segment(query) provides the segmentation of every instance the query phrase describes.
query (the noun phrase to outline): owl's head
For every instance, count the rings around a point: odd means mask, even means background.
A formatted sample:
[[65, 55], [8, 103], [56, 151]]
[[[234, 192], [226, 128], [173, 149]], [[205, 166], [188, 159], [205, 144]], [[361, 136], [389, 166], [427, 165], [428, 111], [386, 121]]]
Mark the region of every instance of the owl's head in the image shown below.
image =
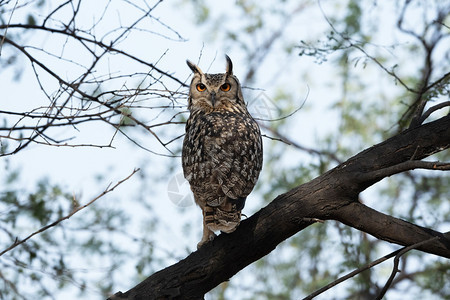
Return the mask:
[[243, 99], [241, 87], [237, 78], [233, 75], [232, 70], [233, 65], [231, 60], [226, 54], [226, 72], [217, 74], [206, 74], [196, 65], [188, 60], [187, 63], [194, 74], [190, 87], [188, 102], [188, 106], [189, 110], [200, 110], [207, 113], [225, 110], [232, 111], [237, 110], [242, 111], [246, 111], [246, 106]]

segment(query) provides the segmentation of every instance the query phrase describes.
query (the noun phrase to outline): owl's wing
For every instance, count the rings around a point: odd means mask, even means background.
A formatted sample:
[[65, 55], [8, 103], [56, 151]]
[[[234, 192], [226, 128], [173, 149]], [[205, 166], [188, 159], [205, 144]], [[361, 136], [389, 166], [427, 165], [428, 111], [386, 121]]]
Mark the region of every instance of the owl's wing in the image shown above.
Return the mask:
[[262, 145], [260, 133], [258, 125], [251, 117], [238, 115], [232, 115], [221, 122], [226, 122], [226, 127], [212, 134], [205, 136], [205, 153], [209, 159], [211, 171], [210, 183], [221, 191], [226, 196], [239, 202], [236, 206], [243, 206], [245, 199], [252, 190], [256, 183], [262, 166]]

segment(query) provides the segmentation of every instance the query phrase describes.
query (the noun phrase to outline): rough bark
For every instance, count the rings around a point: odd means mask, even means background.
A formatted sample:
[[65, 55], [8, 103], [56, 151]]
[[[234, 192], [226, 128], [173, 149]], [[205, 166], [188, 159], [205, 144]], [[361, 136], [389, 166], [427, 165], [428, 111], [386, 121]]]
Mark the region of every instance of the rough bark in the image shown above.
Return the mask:
[[450, 235], [419, 226], [379, 212], [358, 202], [359, 193], [384, 178], [403, 171], [420, 167], [422, 165], [408, 162], [415, 162], [450, 147], [450, 115], [401, 133], [383, 142], [363, 151], [324, 174], [279, 196], [266, 206], [249, 218], [243, 221], [237, 230], [231, 234], [221, 234], [214, 240], [179, 262], [152, 275], [125, 293], [118, 292], [109, 299], [203, 299], [204, 294], [222, 282], [228, 279], [245, 267], [274, 250], [278, 244], [312, 224], [315, 218], [323, 220], [336, 220], [383, 240], [401, 245], [411, 245], [438, 236], [437, 240], [424, 244], [419, 250], [444, 257], [450, 258]]

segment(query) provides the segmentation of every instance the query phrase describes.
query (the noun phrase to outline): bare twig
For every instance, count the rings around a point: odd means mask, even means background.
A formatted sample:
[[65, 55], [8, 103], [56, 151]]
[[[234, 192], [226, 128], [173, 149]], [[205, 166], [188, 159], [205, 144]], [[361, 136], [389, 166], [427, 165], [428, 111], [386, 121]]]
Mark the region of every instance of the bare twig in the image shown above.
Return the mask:
[[0, 58], [1, 56], [3, 47], [5, 40], [5, 38], [7, 34], [9, 26], [10, 23], [13, 15], [17, 7], [18, 1], [19, 0], [16, 0], [16, 1], [9, 17], [8, 23], [5, 26], [5, 30], [4, 35], [0, 42]]
[[434, 237], [424, 241], [402, 248], [395, 256], [394, 260], [394, 264], [392, 272], [384, 287], [383, 288], [376, 298], [378, 300], [382, 299], [385, 294], [389, 288], [397, 272], [399, 272], [398, 266], [400, 258], [403, 255], [409, 251], [413, 249], [415, 249], [427, 243], [437, 240], [440, 237]]
[[282, 116], [278, 118], [270, 119], [266, 119], [254, 117], [255, 120], [260, 121], [274, 122], [283, 120], [288, 118], [292, 116], [302, 109], [308, 98], [308, 97], [310, 90], [309, 86], [307, 86], [307, 92], [305, 96], [301, 105], [294, 110], [288, 114], [284, 116]]
[[[4, 111], [0, 113], [11, 116], [0, 130], [9, 132], [2, 137], [15, 141], [8, 150], [2, 149], [0, 156], [12, 155], [22, 150], [32, 143], [44, 142], [50, 144], [57, 139], [45, 134], [52, 127], [70, 126], [78, 132], [77, 124], [93, 121], [102, 121], [113, 126], [116, 134], [118, 126], [125, 125], [117, 122], [114, 118], [127, 119], [148, 132], [170, 153], [166, 143], [152, 128], [156, 125], [140, 120], [133, 115], [131, 110], [136, 107], [135, 103], [152, 100], [152, 98], [143, 99], [143, 96], [150, 95], [156, 100], [153, 108], [162, 108], [161, 99], [176, 103], [176, 98], [181, 94], [178, 90], [187, 84], [157, 66], [159, 59], [151, 63], [117, 46], [129, 35], [135, 31], [157, 34], [139, 26], [144, 21], [151, 18], [174, 34], [181, 41], [185, 40], [176, 31], [151, 14], [162, 1], [157, 1], [150, 6], [147, 2], [143, 5], [125, 1], [130, 5], [139, 10], [137, 17], [125, 26], [121, 24], [107, 32], [102, 36], [97, 36], [96, 26], [99, 26], [109, 6], [107, 5], [90, 27], [80, 28], [76, 21], [83, 6], [81, 1], [76, 2], [69, 0], [59, 5], [39, 21], [38, 15], [35, 24], [13, 24], [9, 21], [5, 24], [0, 24], [0, 30], [4, 30], [0, 37], [0, 41], [9, 45], [17, 53], [21, 53], [28, 58], [38, 84], [44, 95], [50, 102], [47, 107], [35, 108], [22, 113]], [[108, 55], [119, 55], [128, 61], [136, 62], [144, 67], [147, 72], [137, 72], [133, 74], [110, 74], [100, 74], [99, 62], [104, 61]], [[56, 34], [65, 38], [65, 43], [60, 45], [60, 51], [32, 45], [26, 45], [20, 37], [19, 32], [38, 32], [46, 34]], [[70, 79], [73, 73], [63, 75], [43, 59], [46, 55], [59, 62], [72, 64], [83, 71], [74, 79]], [[91, 58], [89, 65], [65, 54], [65, 44], [73, 42], [81, 46]], [[125, 79], [140, 77], [140, 87], [116, 91], [104, 90], [109, 82]], [[54, 79], [60, 86], [59, 91], [47, 91], [45, 82], [40, 81], [44, 72]], [[164, 77], [176, 82], [180, 85], [175, 91], [170, 91], [163, 81]], [[59, 13], [63, 9], [70, 9], [70, 14], [62, 19]], [[153, 88], [151, 93], [149, 89], [154, 84], [164, 87], [158, 90]], [[180, 122], [170, 121], [166, 122], [158, 122], [157, 126], [161, 124], [175, 124]], [[11, 15], [17, 9], [15, 7], [6, 11]], [[180, 107], [165, 105], [169, 109], [176, 110]], [[65, 146], [65, 144], [55, 142], [53, 146]], [[44, 55], [37, 55], [40, 51]], [[122, 87], [127, 86], [122, 82]], [[17, 135], [11, 134], [18, 131]]]
[[403, 248], [397, 250], [374, 261], [347, 274], [341, 277], [327, 285], [323, 287], [308, 295], [307, 297], [303, 298], [303, 300], [309, 300], [323, 293], [333, 287], [360, 273], [373, 267], [393, 257], [399, 253]]
[[75, 207], [75, 209], [67, 215], [45, 226], [34, 232], [25, 238], [21, 240], [16, 239], [12, 245], [1, 252], [0, 251], [0, 256], [8, 252], [18, 246], [24, 243], [36, 235], [41, 233], [57, 225], [63, 221], [68, 219], [78, 212], [89, 206], [100, 198], [107, 194], [111, 192], [124, 182], [131, 178], [133, 175], [139, 171], [139, 169], [134, 169], [132, 173], [125, 178], [119, 181], [114, 185], [109, 184], [107, 188], [96, 197], [87, 203], [81, 206]]
[[268, 131], [276, 137], [277, 138], [267, 136], [265, 137], [272, 139], [281, 141], [286, 144], [290, 145], [302, 151], [304, 151], [310, 154], [320, 156], [324, 156], [328, 157], [334, 161], [338, 163], [342, 162], [335, 154], [328, 151], [317, 150], [301, 145], [278, 131], [264, 124], [259, 124], [261, 128], [263, 128]]
[[[310, 294], [302, 300], [310, 300], [337, 285], [365, 271], [395, 256], [394, 263], [395, 265], [394, 270], [397, 270], [398, 262], [399, 257], [411, 250], [421, 246], [427, 243], [438, 239], [440, 237], [434, 237], [418, 243], [413, 245], [401, 248], [386, 255], [359, 268], [358, 268], [351, 272], [341, 277], [327, 285], [321, 288]], [[392, 282], [393, 278], [392, 273], [391, 275], [392, 279], [388, 280], [385, 287]], [[380, 292], [381, 297], [376, 299], [381, 299], [385, 292], [382, 295]], [[393, 271], [394, 277], [396, 272]]]

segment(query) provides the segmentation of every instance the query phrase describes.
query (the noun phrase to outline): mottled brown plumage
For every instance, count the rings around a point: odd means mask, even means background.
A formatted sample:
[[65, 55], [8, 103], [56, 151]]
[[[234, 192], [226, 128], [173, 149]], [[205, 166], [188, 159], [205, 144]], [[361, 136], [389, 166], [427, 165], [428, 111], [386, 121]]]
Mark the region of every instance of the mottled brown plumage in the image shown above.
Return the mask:
[[195, 202], [200, 206], [203, 212], [203, 235], [198, 247], [215, 238], [214, 231], [233, 232], [240, 223], [241, 214], [246, 198], [252, 190], [256, 183], [262, 166], [262, 144], [259, 126], [247, 111], [238, 79], [232, 73], [232, 62], [227, 55], [227, 61], [226, 73], [216, 74], [204, 74], [199, 67], [189, 61], [188, 65], [194, 73], [189, 92], [188, 105], [190, 115], [186, 125], [186, 133], [183, 144], [182, 157], [182, 163], [185, 177], [189, 182], [195, 198]]

